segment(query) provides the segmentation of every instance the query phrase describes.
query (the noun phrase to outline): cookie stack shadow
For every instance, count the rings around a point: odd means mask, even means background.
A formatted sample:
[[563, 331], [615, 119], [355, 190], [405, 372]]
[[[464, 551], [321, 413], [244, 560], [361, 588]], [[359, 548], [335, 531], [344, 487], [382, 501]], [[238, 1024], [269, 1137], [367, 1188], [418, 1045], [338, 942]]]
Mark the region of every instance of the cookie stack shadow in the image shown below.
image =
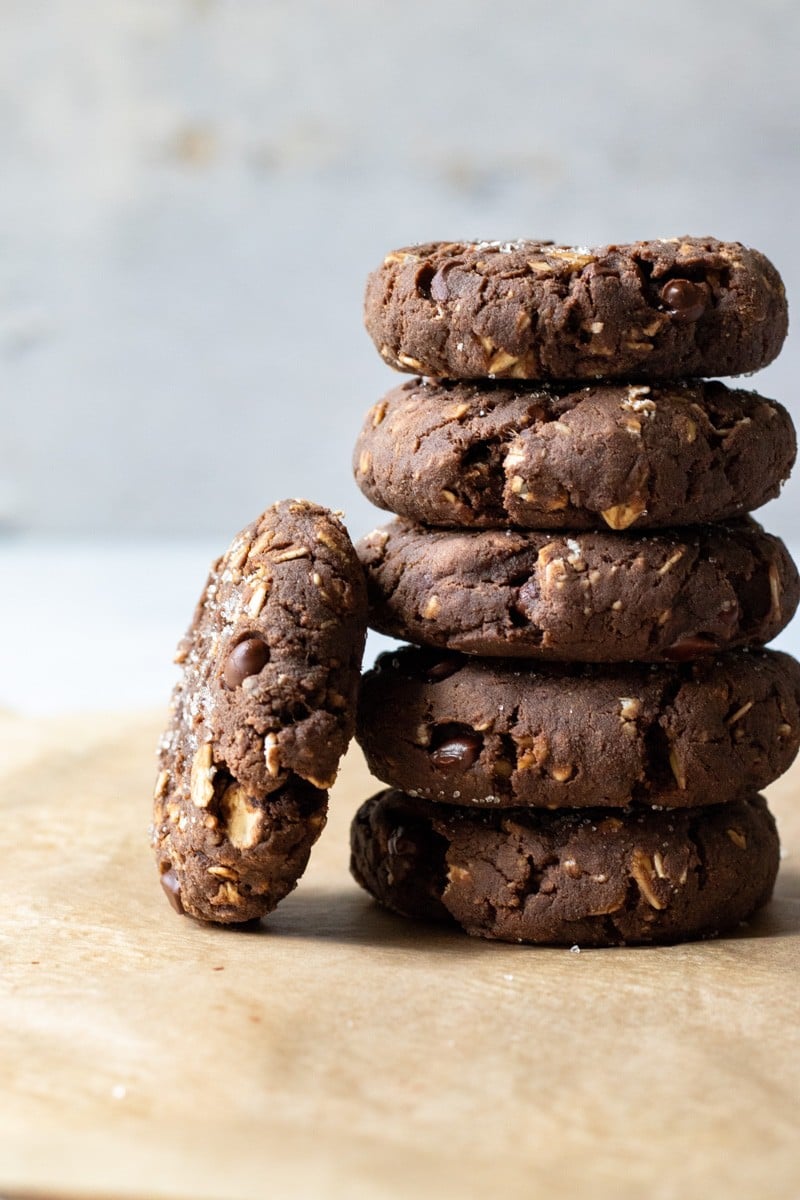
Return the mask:
[[762, 648], [792, 619], [800, 592], [796, 569], [783, 544], [746, 515], [777, 495], [795, 460], [795, 435], [788, 413], [772, 400], [706, 378], [755, 371], [777, 355], [788, 325], [784, 288], [768, 259], [737, 244], [687, 238], [585, 250], [534, 243], [434, 243], [391, 253], [367, 283], [366, 326], [386, 362], [415, 376], [370, 409], [355, 450], [355, 477], [367, 497], [399, 516], [363, 539], [358, 549], [367, 577], [372, 628], [414, 644], [383, 655], [362, 680], [357, 733], [371, 770], [389, 788], [364, 803], [352, 823], [352, 872], [377, 901], [407, 917], [454, 920], [472, 935], [511, 941], [587, 946], [678, 941], [732, 930], [770, 898], [780, 858], [775, 823], [759, 791], [788, 769], [800, 745], [800, 666], [789, 656]]

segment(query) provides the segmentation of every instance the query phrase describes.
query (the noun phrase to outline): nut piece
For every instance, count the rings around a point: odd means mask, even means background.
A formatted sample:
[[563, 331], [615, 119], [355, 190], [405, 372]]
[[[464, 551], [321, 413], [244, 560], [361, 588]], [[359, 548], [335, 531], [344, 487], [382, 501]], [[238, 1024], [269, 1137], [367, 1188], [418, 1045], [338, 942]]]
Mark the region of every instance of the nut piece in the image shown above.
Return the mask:
[[397, 357], [397, 361], [415, 371], [422, 373], [424, 372], [423, 364], [417, 359], [404, 354], [399, 354]]
[[681, 547], [673, 553], [662, 565], [658, 570], [658, 574], [662, 576], [668, 573], [684, 556], [684, 551]]
[[567, 247], [546, 247], [544, 253], [550, 258], [555, 258], [571, 272], [578, 271], [596, 260], [596, 256], [588, 253], [582, 253]]
[[747, 850], [747, 841], [745, 835], [740, 831], [733, 828], [728, 828], [726, 831], [728, 837], [740, 850]]
[[492, 375], [501, 374], [517, 364], [519, 360], [517, 357], [501, 349], [497, 351], [490, 360], [487, 366], [487, 374]]
[[748, 713], [753, 708], [754, 702], [751, 700], [742, 705], [726, 722], [728, 727], [732, 727]]
[[407, 262], [413, 262], [418, 261], [418, 256], [409, 252], [402, 252], [394, 251], [385, 256], [384, 261], [385, 266], [397, 263], [405, 264]]
[[[263, 814], [259, 809], [251, 807], [244, 791], [239, 784], [234, 783], [227, 788], [220, 801], [220, 810], [225, 834], [232, 845], [238, 849], [248, 849], [256, 845], [260, 838]], [[222, 874], [222, 868], [211, 868], [211, 873]], [[231, 873], [224, 877], [235, 879], [235, 874]]]
[[769, 620], [780, 620], [782, 615], [780, 602], [781, 594], [780, 580], [777, 568], [775, 564], [771, 563], [768, 571], [771, 600], [771, 607], [769, 615]]
[[517, 770], [521, 771], [535, 768], [539, 769], [546, 763], [550, 755], [550, 747], [547, 739], [544, 734], [538, 732], [535, 736], [523, 735], [517, 737], [518, 756], [517, 761]]
[[426, 602], [421, 612], [421, 616], [426, 619], [435, 619], [438, 615], [440, 611], [440, 602], [437, 595], [432, 594]]
[[212, 747], [211, 743], [203, 743], [196, 751], [192, 765], [190, 779], [190, 791], [192, 802], [197, 808], [207, 808], [213, 798], [214, 791], [212, 782], [217, 769], [213, 764]]
[[269, 588], [267, 582], [261, 581], [254, 588], [247, 606], [248, 615], [253, 618], [257, 617], [263, 608]]
[[157, 800], [163, 797], [166, 793], [168, 789], [169, 777], [168, 771], [162, 770], [159, 774], [155, 784], [153, 800]]
[[627, 722], [636, 720], [641, 713], [641, 701], [637, 698], [623, 697], [619, 699], [620, 707], [620, 715], [622, 720]]
[[228, 565], [231, 570], [240, 570], [247, 558], [250, 551], [250, 544], [246, 541], [241, 542], [235, 541], [228, 550]]
[[240, 904], [242, 899], [239, 893], [232, 883], [226, 881], [221, 883], [218, 891], [214, 896], [209, 898], [209, 903], [216, 906], [227, 905], [235, 906]]
[[273, 560], [276, 564], [307, 557], [310, 557], [310, 550], [304, 546], [295, 546], [287, 549], [275, 555]]
[[208, 868], [207, 874], [220, 878], [227, 879], [233, 882], [239, 882], [239, 877], [237, 872], [227, 867], [215, 865]]
[[624, 530], [634, 523], [646, 510], [646, 503], [641, 498], [634, 498], [626, 503], [617, 505], [602, 511], [601, 515], [608, 526], [615, 530]]
[[678, 759], [676, 752], [673, 747], [669, 754], [669, 764], [676, 781], [680, 790], [685, 791], [687, 787], [687, 780], [684, 766]]
[[654, 874], [655, 868], [648, 856], [643, 850], [635, 849], [632, 855], [630, 872], [639, 889], [642, 896], [651, 907], [657, 910], [663, 910], [665, 905], [653, 891]]
[[254, 559], [261, 555], [269, 546], [274, 539], [275, 534], [274, 530], [268, 529], [261, 533], [252, 546], [250, 553]]
[[275, 778], [279, 775], [281, 768], [280, 752], [278, 742], [278, 736], [273, 732], [269, 732], [265, 738], [264, 743], [264, 752], [267, 769], [271, 777]]

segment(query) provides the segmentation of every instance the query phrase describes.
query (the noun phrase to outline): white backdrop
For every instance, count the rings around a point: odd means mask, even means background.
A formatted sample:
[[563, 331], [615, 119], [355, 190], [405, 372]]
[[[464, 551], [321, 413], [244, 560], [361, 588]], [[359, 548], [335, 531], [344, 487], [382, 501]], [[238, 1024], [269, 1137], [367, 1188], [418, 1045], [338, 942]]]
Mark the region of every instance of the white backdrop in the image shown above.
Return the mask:
[[[354, 534], [370, 528], [376, 518], [351, 481], [349, 459], [363, 411], [394, 382], [360, 328], [364, 275], [390, 246], [428, 238], [544, 236], [582, 244], [688, 232], [740, 239], [765, 250], [783, 271], [791, 299], [800, 295], [800, 253], [794, 231], [800, 172], [798, 152], [800, 7], [795, 0], [673, 0], [668, 6], [608, 0], [410, 0], [179, 2], [175, 0], [0, 0], [0, 356], [3, 435], [0, 445], [0, 529], [59, 536], [189, 535], [224, 539], [278, 496], [301, 494], [346, 511]], [[752, 384], [792, 406], [800, 353], [793, 333], [782, 357]], [[800, 485], [794, 484], [764, 517], [775, 531], [791, 536]]]

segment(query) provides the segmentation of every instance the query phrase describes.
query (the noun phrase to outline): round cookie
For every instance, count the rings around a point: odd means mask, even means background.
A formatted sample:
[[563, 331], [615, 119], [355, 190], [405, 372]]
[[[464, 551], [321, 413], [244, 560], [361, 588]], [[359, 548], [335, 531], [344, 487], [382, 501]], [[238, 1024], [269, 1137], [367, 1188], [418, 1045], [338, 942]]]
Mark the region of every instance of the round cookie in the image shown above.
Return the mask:
[[637, 943], [672, 942], [715, 935], [734, 928], [770, 899], [779, 863], [779, 843], [774, 821], [763, 797], [756, 796], [706, 808], [678, 811], [620, 810], [611, 815], [603, 809], [546, 813], [529, 809], [497, 812], [450, 808], [388, 790], [367, 801], [357, 813], [351, 828], [351, 870], [358, 883], [383, 905], [403, 915], [425, 919], [456, 921], [470, 935], [506, 941], [590, 947]]
[[152, 839], [163, 886], [174, 907], [196, 918], [223, 923], [240, 923], [267, 914], [294, 885], [325, 822], [327, 793], [353, 731], [358, 681], [366, 629], [366, 597], [362, 570], [342, 523], [327, 510], [305, 501], [283, 501], [273, 506], [235, 537], [226, 553], [214, 565], [176, 659], [184, 669], [173, 696], [171, 718], [160, 747]]
[[738, 374], [756, 370], [776, 358], [788, 330], [786, 291], [776, 270], [762, 254], [736, 243], [686, 237], [584, 249], [526, 240], [511, 242], [438, 242], [408, 247], [390, 253], [368, 279], [365, 302], [365, 326], [383, 358], [398, 370], [451, 379], [505, 378], [537, 380], [634, 379], [647, 381]]
[[647, 528], [715, 521], [750, 512], [777, 495], [795, 460], [796, 442], [791, 418], [784, 408], [751, 392], [728, 389], [721, 383], [569, 386], [532, 391], [497, 385], [440, 382], [416, 379], [393, 390], [368, 412], [353, 458], [355, 478], [363, 493], [377, 506], [427, 525], [478, 528], [512, 526], [538, 529]]
[[770, 641], [792, 618], [800, 593], [797, 571], [783, 543], [748, 518], [729, 523], [666, 531], [648, 536], [594, 532], [563, 535], [517, 530], [448, 531], [423, 528], [400, 519], [370, 533], [358, 546], [367, 577], [371, 625], [380, 632], [415, 643], [480, 655], [592, 662], [687, 660], [737, 646], [760, 645]]
[[477, 659], [446, 652], [405, 647], [383, 654], [362, 679], [356, 735], [373, 775], [392, 787], [439, 802], [463, 806], [577, 808], [641, 804], [680, 809], [718, 803], [762, 789], [788, 769], [800, 745], [800, 665], [788, 655], [767, 651], [734, 652], [718, 658], [679, 664], [591, 666]]

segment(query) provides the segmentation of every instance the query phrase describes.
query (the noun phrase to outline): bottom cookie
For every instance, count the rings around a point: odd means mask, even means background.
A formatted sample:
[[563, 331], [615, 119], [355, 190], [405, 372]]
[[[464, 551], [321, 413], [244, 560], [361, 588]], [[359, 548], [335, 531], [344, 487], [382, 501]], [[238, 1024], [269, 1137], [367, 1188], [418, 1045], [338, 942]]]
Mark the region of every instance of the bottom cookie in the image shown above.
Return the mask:
[[206, 808], [198, 808], [188, 801], [170, 800], [155, 794], [156, 820], [153, 833], [161, 885], [175, 911], [201, 920], [223, 924], [241, 924], [267, 915], [294, 887], [307, 866], [310, 852], [326, 823], [328, 794], [295, 776], [283, 787], [257, 801], [245, 795], [239, 785], [218, 775], [214, 781], [214, 797]]
[[770, 899], [779, 864], [779, 842], [774, 820], [762, 796], [691, 810], [593, 810], [542, 812], [529, 810], [481, 811], [439, 805], [389, 789], [366, 801], [355, 816], [351, 832], [351, 870], [358, 883], [380, 903], [404, 916], [455, 921], [470, 935], [506, 941], [561, 945], [599, 946], [678, 941], [710, 937], [735, 927]]

